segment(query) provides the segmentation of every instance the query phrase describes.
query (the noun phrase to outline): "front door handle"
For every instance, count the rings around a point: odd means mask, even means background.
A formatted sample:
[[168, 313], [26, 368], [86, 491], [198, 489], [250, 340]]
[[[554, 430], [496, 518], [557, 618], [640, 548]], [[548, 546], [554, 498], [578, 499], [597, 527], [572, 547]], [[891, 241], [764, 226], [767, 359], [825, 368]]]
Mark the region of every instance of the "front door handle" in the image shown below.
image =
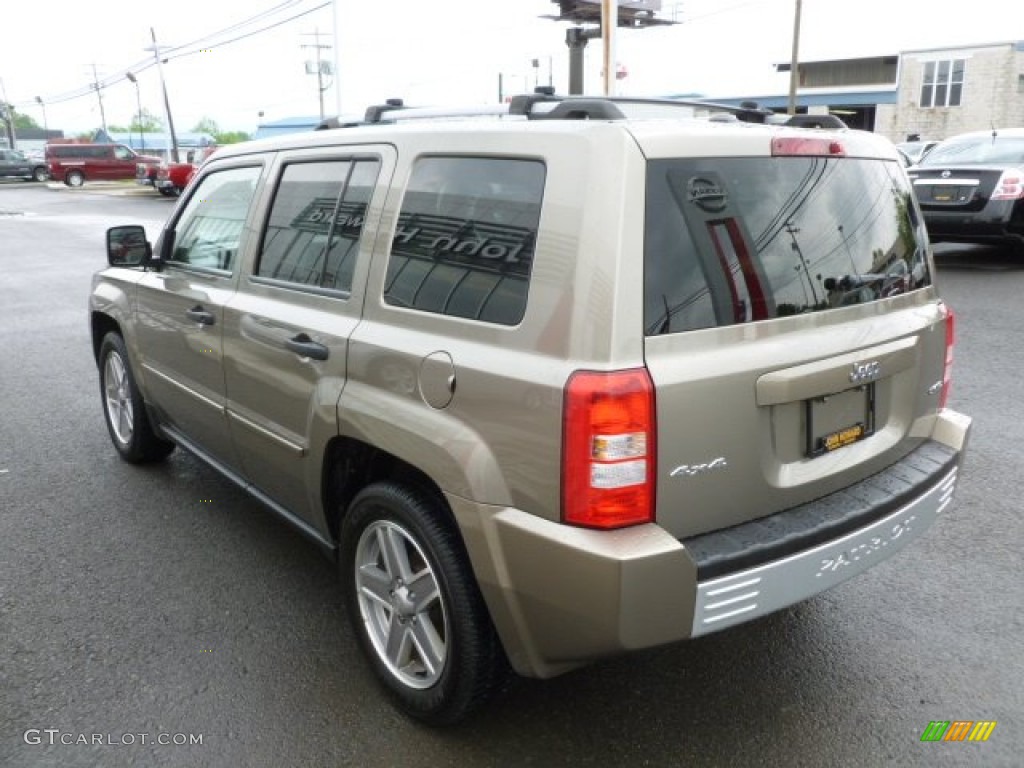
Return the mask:
[[328, 359], [329, 353], [329, 348], [322, 344], [315, 342], [305, 333], [299, 333], [299, 334], [285, 341], [285, 346], [291, 351], [303, 357], [319, 360], [324, 360]]
[[189, 319], [201, 325], [213, 325], [215, 322], [215, 316], [211, 313], [207, 311], [200, 305], [197, 305], [191, 309], [186, 310], [186, 314]]

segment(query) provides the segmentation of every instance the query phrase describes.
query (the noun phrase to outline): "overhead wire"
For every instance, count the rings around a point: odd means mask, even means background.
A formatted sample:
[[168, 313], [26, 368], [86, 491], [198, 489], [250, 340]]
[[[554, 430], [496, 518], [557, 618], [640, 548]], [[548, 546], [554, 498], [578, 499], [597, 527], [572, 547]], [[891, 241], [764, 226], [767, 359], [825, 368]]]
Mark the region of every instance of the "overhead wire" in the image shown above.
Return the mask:
[[[177, 46], [169, 47], [162, 51], [161, 60], [166, 62], [219, 48], [263, 33], [284, 25], [329, 6], [331, 2], [327, 0], [293, 15], [239, 35], [212, 43], [208, 41], [267, 19], [267, 17], [302, 4], [306, 0], [288, 0], [246, 19]], [[41, 99], [47, 105], [63, 103], [93, 95], [97, 89], [102, 89], [127, 80], [127, 72], [137, 74], [145, 71], [156, 65], [154, 58], [145, 58], [76, 89]], [[14, 105], [16, 109], [30, 105], [34, 102], [22, 102]]]

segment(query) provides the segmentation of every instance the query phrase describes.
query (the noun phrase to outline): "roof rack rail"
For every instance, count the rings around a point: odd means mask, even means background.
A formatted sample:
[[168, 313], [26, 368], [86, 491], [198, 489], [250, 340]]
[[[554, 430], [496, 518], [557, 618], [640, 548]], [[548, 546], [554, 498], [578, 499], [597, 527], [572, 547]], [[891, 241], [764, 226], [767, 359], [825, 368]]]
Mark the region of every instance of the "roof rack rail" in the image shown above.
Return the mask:
[[[524, 115], [531, 119], [625, 119], [638, 112], [648, 116], [668, 117], [676, 108], [688, 108], [692, 110], [705, 110], [711, 113], [726, 113], [743, 122], [764, 123], [772, 111], [758, 107], [757, 103], [749, 102], [736, 106], [709, 101], [659, 98], [567, 96], [558, 96], [548, 93], [530, 94], [513, 97], [510, 103], [510, 114]], [[545, 104], [555, 104], [550, 108], [538, 107]]]
[[713, 114], [724, 114], [743, 122], [765, 123], [772, 112], [746, 100], [737, 106], [695, 99], [576, 96], [556, 95], [552, 87], [537, 87], [536, 92], [512, 96], [507, 104], [466, 107], [407, 107], [401, 99], [389, 99], [384, 104], [367, 107], [363, 122], [347, 123], [333, 119], [323, 122], [320, 127], [343, 127], [347, 125], [392, 123], [423, 119], [435, 119], [465, 117], [509, 117], [533, 120], [570, 120], [574, 119], [619, 120], [640, 116], [651, 117], [672, 117], [675, 110], [687, 107], [690, 111], [687, 117], [699, 109]]

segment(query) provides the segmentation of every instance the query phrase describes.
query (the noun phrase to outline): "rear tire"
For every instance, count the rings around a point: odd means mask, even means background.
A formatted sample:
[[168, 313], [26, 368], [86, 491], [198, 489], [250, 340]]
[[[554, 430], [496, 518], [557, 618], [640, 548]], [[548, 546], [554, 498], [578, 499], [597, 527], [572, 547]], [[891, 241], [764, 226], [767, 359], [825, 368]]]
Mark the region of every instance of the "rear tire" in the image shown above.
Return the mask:
[[343, 521], [339, 562], [345, 600], [352, 626], [377, 677], [405, 713], [432, 726], [458, 723], [488, 699], [507, 676], [507, 661], [468, 562], [464, 547], [441, 500], [418, 489], [383, 481], [369, 486], [355, 497]]
[[65, 176], [65, 184], [70, 187], [80, 187], [84, 184], [85, 178], [83, 173], [79, 171], [69, 171]]
[[148, 463], [162, 460], [174, 450], [174, 444], [157, 436], [150, 424], [143, 399], [139, 391], [130, 368], [127, 351], [123, 338], [117, 332], [110, 332], [103, 338], [99, 355], [100, 387], [104, 416], [110, 436], [115, 448], [124, 460], [130, 463]]
[[38, 167], [33, 170], [32, 178], [37, 182], [42, 183], [48, 181], [50, 177], [50, 175], [47, 169], [43, 167]]

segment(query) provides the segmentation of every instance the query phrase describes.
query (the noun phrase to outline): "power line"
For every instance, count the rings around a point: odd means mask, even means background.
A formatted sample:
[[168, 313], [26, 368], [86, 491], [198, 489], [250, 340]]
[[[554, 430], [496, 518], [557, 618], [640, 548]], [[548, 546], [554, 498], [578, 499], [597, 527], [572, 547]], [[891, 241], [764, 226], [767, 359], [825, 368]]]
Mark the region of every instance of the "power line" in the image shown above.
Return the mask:
[[[165, 51], [162, 60], [166, 62], [219, 48], [258, 35], [284, 25], [327, 7], [331, 4], [329, 0], [273, 23], [231, 38], [214, 43], [202, 45], [205, 41], [210, 40], [265, 19], [269, 15], [296, 5], [305, 0], [289, 0], [261, 13], [217, 31]], [[68, 102], [91, 95], [98, 88], [109, 87], [120, 82], [129, 80], [126, 75], [129, 71], [136, 75], [156, 65], [155, 60], [146, 58], [138, 61], [114, 73], [82, 87], [42, 99], [48, 105]], [[22, 102], [15, 107], [31, 106], [34, 102]]]

